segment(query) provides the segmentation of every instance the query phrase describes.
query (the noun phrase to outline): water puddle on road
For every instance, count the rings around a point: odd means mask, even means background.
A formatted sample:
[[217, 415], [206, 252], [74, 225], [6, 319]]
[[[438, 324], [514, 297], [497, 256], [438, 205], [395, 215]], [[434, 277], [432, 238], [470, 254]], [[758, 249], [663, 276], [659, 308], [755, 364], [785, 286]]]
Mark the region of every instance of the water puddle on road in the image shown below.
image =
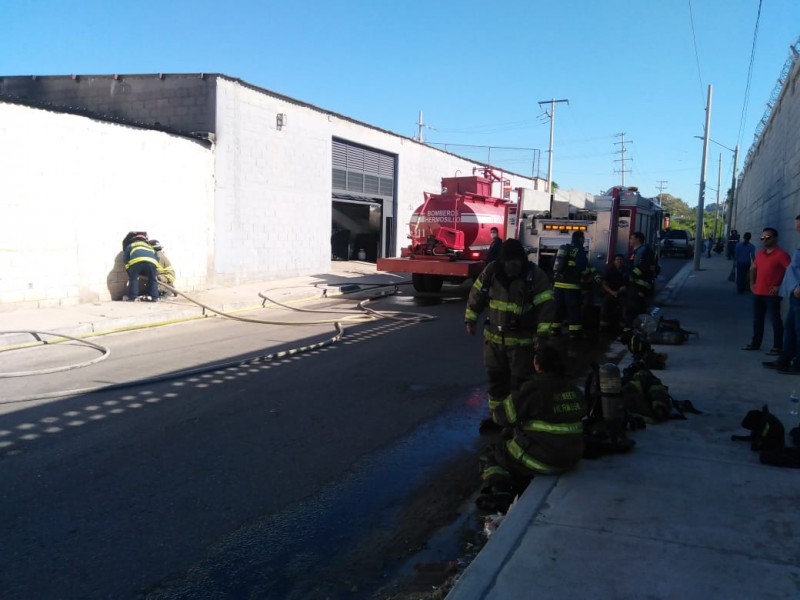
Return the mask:
[[[143, 594], [148, 598], [220, 598], [241, 597], [313, 600], [327, 598], [366, 600], [398, 578], [419, 578], [420, 569], [444, 570], [463, 555], [465, 531], [481, 528], [468, 500], [479, 488], [477, 460], [480, 450], [493, 440], [477, 433], [479, 420], [488, 414], [484, 389], [468, 390], [450, 402], [444, 411], [389, 447], [361, 460], [344, 479], [332, 485], [293, 508], [253, 523], [227, 537], [208, 550], [207, 557], [184, 574], [153, 586]], [[594, 360], [606, 362], [609, 339], [578, 343], [555, 337], [553, 343], [560, 348], [578, 385]], [[433, 578], [445, 579], [440, 571]]]
[[453, 401], [442, 413], [387, 449], [361, 460], [346, 478], [292, 509], [266, 518], [234, 533], [209, 550], [207, 558], [183, 575], [156, 585], [145, 593], [146, 598], [245, 597], [292, 599], [339, 598], [364, 599], [384, 584], [390, 572], [401, 568], [403, 560], [424, 546], [431, 533], [457, 517], [455, 510], [474, 489], [478, 480], [477, 457], [482, 443], [477, 431], [479, 420], [487, 413], [484, 391], [474, 390]]

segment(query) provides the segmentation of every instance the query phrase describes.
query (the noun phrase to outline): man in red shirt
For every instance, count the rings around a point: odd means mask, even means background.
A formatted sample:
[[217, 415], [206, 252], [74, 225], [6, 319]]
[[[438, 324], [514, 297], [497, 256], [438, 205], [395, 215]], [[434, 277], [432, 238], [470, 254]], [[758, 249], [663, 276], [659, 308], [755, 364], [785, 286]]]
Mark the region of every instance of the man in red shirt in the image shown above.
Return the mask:
[[773, 346], [767, 354], [777, 356], [781, 353], [783, 338], [783, 326], [780, 310], [781, 297], [779, 292], [786, 269], [792, 261], [788, 253], [777, 245], [778, 233], [774, 228], [767, 227], [762, 230], [761, 238], [764, 248], [756, 254], [749, 273], [754, 302], [753, 336], [751, 342], [742, 349], [747, 350], [756, 350], [760, 349], [764, 331], [764, 321], [766, 314], [770, 315], [773, 332]]

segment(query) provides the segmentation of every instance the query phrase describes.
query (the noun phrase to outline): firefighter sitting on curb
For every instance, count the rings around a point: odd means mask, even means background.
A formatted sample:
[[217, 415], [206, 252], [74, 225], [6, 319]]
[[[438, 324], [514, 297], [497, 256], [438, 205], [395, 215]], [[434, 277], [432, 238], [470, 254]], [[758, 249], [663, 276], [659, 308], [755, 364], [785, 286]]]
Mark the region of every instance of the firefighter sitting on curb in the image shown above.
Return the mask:
[[[484, 329], [484, 363], [488, 378], [488, 399], [490, 412], [494, 413], [495, 408], [521, 387], [522, 383], [533, 374], [532, 362], [535, 336], [546, 335], [551, 326], [553, 311], [552, 292], [549, 280], [544, 272], [528, 260], [522, 244], [517, 239], [508, 239], [503, 243], [498, 260], [487, 265], [475, 281], [470, 292], [465, 313], [465, 326], [468, 334], [474, 335], [479, 315], [488, 307], [488, 316]], [[481, 431], [499, 427], [489, 418], [481, 421]]]
[[481, 493], [476, 500], [478, 510], [505, 513], [516, 496], [522, 493], [536, 474], [557, 474], [571, 469], [578, 463], [584, 452], [583, 419], [586, 414], [584, 393], [566, 377], [564, 365], [558, 352], [553, 346], [541, 346], [535, 352], [533, 366], [536, 373], [535, 380], [526, 383], [493, 410], [493, 417], [500, 425], [510, 428], [513, 432], [509, 439], [504, 439], [487, 448], [480, 458], [482, 485]]
[[575, 339], [583, 339], [583, 294], [582, 287], [585, 277], [590, 269], [584, 246], [584, 234], [580, 230], [572, 233], [571, 242], [560, 247], [556, 256], [554, 267], [554, 291], [555, 313], [551, 333], [555, 335], [560, 335], [562, 322], [567, 319], [570, 338]]

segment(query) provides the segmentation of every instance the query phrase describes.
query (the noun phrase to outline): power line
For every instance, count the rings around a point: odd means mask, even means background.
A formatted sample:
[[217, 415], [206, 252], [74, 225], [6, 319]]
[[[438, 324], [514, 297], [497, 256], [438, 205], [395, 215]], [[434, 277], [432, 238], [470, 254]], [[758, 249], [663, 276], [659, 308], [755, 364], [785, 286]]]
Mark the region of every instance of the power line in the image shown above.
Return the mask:
[[700, 64], [696, 38], [691, 0], [688, 0], [692, 37], [694, 50], [699, 84], [699, 89], [701, 96], [701, 102], [704, 107], [705, 105], [705, 97], [703, 93], [703, 87], [704, 89], [701, 73]]
[[752, 42], [750, 60], [748, 69], [747, 82], [744, 97], [739, 129], [737, 137], [737, 146], [741, 143], [743, 132], [749, 101], [750, 88], [751, 84], [755, 53], [762, 4], [762, 0], [759, 0], [759, 4]]

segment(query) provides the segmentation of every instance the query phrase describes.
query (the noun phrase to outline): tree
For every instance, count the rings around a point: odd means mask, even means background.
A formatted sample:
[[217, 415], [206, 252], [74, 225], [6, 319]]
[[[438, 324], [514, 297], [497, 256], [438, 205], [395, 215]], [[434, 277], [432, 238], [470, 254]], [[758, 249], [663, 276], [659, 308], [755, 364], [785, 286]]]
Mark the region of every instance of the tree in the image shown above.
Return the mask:
[[669, 212], [673, 220], [685, 219], [693, 217], [693, 211], [681, 198], [675, 197], [667, 193], [661, 194], [661, 202], [664, 212]]

